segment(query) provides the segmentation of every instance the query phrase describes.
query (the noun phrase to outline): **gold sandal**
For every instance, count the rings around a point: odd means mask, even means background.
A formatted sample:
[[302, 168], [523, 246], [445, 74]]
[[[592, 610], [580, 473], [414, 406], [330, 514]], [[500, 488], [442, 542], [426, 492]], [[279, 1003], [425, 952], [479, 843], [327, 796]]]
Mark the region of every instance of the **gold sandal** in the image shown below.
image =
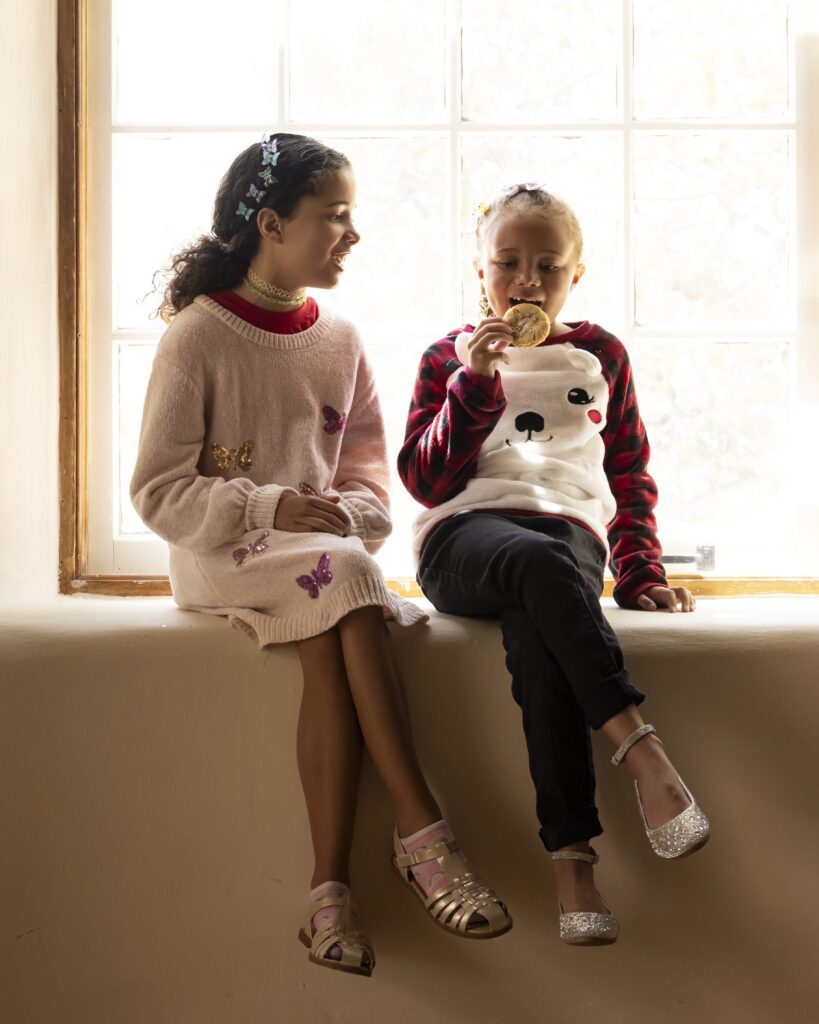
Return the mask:
[[[359, 928], [356, 910], [348, 886], [343, 886], [345, 892], [340, 895], [332, 895], [310, 903], [308, 926], [299, 930], [298, 938], [309, 950], [308, 959], [313, 963], [323, 967], [369, 977], [375, 965], [375, 954], [369, 941]], [[340, 907], [339, 917], [334, 923], [312, 933], [312, 919], [318, 911], [331, 906]], [[342, 954], [340, 960], [325, 956], [334, 945], [338, 945]]]
[[[406, 853], [396, 830], [394, 836], [393, 868], [422, 903], [436, 924], [454, 934], [464, 938], [487, 939], [503, 935], [512, 928], [513, 922], [506, 907], [488, 887], [470, 870], [456, 841], [439, 839], [429, 846], [410, 853]], [[436, 860], [447, 881], [427, 896], [420, 884], [410, 875], [412, 866]], [[482, 916], [485, 922], [469, 928], [469, 922], [474, 914]]]

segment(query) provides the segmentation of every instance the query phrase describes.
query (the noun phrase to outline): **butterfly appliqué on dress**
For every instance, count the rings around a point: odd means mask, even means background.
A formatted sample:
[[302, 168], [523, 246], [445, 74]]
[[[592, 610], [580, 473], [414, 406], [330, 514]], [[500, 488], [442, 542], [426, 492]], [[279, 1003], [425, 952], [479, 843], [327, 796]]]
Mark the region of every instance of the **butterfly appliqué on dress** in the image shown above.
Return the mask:
[[333, 581], [333, 576], [329, 568], [330, 562], [330, 554], [326, 552], [321, 555], [316, 569], [310, 571], [310, 575], [303, 575], [296, 578], [296, 583], [305, 590], [307, 590], [311, 599], [318, 599], [320, 588], [328, 585]]
[[242, 566], [246, 561], [263, 553], [268, 548], [267, 539], [269, 536], [269, 531], [265, 530], [256, 540], [246, 547], [239, 548], [233, 551], [233, 557], [236, 562], [236, 568]]
[[328, 405], [324, 405], [322, 411], [326, 421], [323, 428], [325, 432], [331, 435], [344, 430], [347, 420], [347, 414], [338, 412], [332, 407]]
[[229, 449], [221, 445], [213, 444], [211, 449], [219, 470], [228, 470], [237, 468], [243, 471], [250, 469], [252, 465], [252, 453], [255, 448], [255, 441], [247, 440], [237, 449]]

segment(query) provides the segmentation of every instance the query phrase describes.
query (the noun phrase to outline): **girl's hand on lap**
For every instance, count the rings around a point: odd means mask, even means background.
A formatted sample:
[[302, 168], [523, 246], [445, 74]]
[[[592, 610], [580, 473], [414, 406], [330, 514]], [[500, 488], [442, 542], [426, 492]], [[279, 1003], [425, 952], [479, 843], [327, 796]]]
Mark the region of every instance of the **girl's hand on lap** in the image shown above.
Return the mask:
[[481, 320], [470, 338], [468, 345], [469, 350], [468, 365], [474, 372], [493, 379], [498, 366], [502, 363], [509, 363], [509, 357], [504, 351], [513, 341], [513, 333], [509, 324], [497, 317]]
[[669, 587], [656, 585], [649, 588], [638, 596], [637, 604], [640, 609], [649, 611], [662, 610], [674, 612], [678, 611], [678, 604], [683, 612], [689, 612], [694, 610], [696, 606], [695, 598], [686, 587]]
[[277, 507], [274, 523], [274, 529], [292, 532], [321, 532], [344, 536], [348, 534], [351, 524], [349, 516], [338, 504], [341, 499], [337, 496], [323, 497], [303, 496], [293, 491], [284, 491], [280, 497]]

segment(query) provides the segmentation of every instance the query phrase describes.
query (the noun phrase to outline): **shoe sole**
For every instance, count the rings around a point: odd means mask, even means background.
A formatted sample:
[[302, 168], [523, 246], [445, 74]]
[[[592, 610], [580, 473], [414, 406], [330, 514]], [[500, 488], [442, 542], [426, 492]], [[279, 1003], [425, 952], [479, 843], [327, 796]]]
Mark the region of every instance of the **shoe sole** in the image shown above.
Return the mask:
[[706, 845], [710, 838], [710, 831], [703, 839], [682, 853], [674, 857], [668, 858], [661, 858], [668, 860], [681, 860], [699, 851]]
[[563, 943], [575, 946], [601, 946], [614, 944], [618, 938], [610, 938], [586, 937], [574, 939], [563, 939]]
[[409, 888], [414, 894], [422, 905], [428, 917], [440, 928], [450, 934], [463, 938], [478, 940], [485, 940], [497, 938], [509, 932], [513, 925], [513, 921], [507, 910], [508, 924], [504, 925], [502, 929], [495, 931], [482, 931], [478, 928], [462, 931], [454, 929], [439, 920], [430, 913], [426, 905], [426, 897], [415, 882], [407, 880], [402, 871], [393, 858], [391, 862], [392, 869], [397, 875], [405, 887]]

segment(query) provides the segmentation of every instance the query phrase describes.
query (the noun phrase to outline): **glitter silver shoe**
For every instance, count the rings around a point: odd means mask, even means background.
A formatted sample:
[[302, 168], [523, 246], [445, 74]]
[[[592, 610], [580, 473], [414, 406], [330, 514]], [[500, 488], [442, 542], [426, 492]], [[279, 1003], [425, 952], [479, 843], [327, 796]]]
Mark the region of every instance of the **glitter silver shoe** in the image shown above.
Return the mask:
[[689, 807], [667, 822], [651, 830], [646, 822], [636, 781], [635, 791], [644, 829], [655, 854], [666, 859], [676, 859], [689, 855], [704, 846], [710, 835], [710, 823], [681, 778], [680, 782], [690, 801]]
[[[645, 818], [637, 782], [634, 783], [638, 806], [645, 831], [654, 853], [665, 859], [677, 859], [688, 855], [703, 847], [710, 837], [710, 823], [679, 775], [677, 776], [690, 801], [689, 806], [678, 815], [654, 829], [649, 828]], [[652, 725], [644, 725], [629, 736], [610, 759], [615, 766], [619, 765], [632, 745], [644, 736], [656, 732]]]
[[[560, 939], [569, 944], [576, 945], [593, 946], [611, 944], [616, 941], [619, 933], [619, 923], [616, 918], [610, 911], [605, 914], [597, 912], [583, 911], [564, 912], [559, 901], [560, 919], [559, 917]], [[552, 860], [578, 860], [595, 865], [600, 858], [592, 848], [590, 853], [568, 850], [556, 851], [551, 854]]]

